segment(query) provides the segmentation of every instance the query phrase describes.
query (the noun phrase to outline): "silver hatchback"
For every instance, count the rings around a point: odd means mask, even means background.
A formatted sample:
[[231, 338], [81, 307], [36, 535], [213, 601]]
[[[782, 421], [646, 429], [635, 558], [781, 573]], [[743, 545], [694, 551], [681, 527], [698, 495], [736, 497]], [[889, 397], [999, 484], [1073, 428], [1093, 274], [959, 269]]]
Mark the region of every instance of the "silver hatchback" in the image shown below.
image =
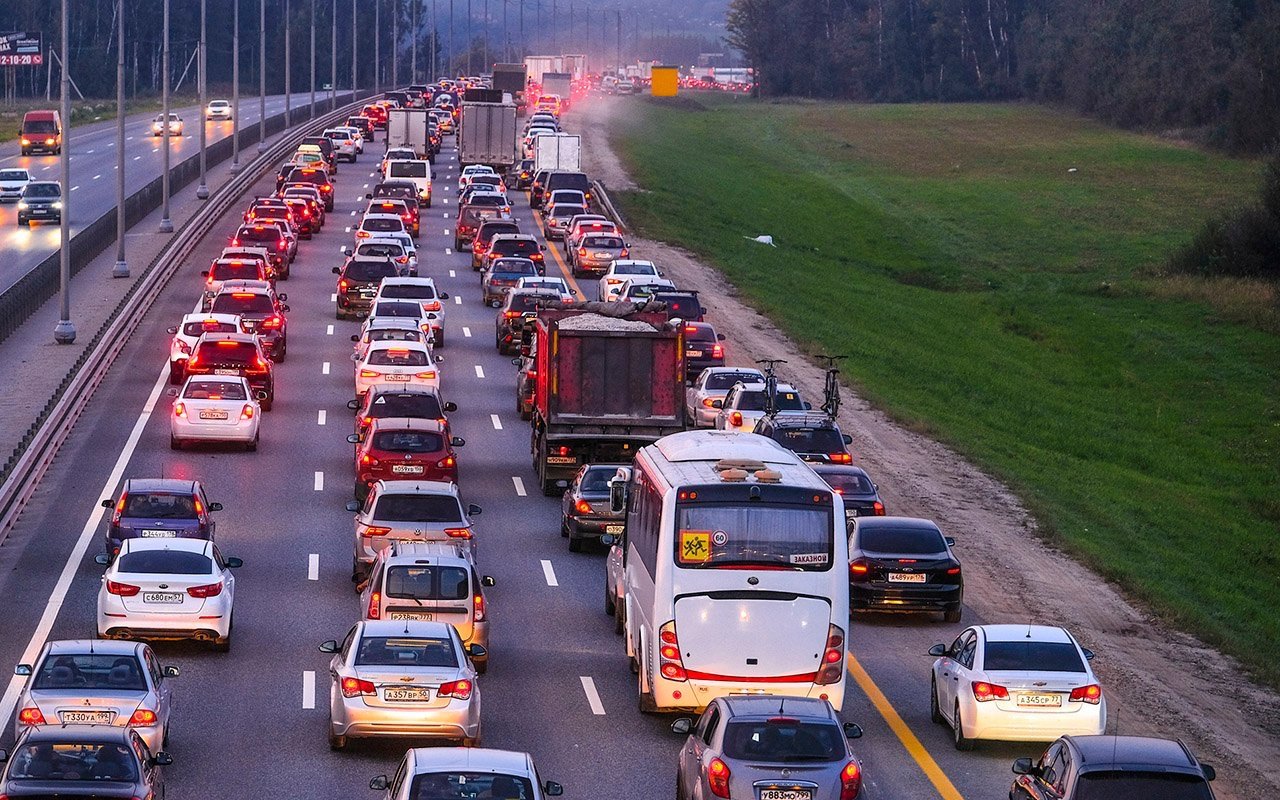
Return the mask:
[[672, 731], [688, 737], [679, 755], [676, 796], [680, 800], [710, 797], [738, 797], [759, 800], [851, 800], [862, 796], [862, 764], [849, 749], [848, 740], [862, 736], [862, 729], [854, 723], [840, 723], [831, 705], [824, 699], [796, 697], [732, 696], [714, 699], [697, 721], [685, 716], [672, 722]]

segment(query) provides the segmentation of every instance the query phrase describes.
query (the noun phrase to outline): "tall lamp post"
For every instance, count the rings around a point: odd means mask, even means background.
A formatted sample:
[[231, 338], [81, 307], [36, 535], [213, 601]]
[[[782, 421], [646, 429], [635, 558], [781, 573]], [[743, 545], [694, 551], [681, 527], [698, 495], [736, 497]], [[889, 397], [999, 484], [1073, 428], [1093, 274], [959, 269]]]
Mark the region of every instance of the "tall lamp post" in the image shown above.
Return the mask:
[[117, 259], [112, 271], [112, 276], [118, 278], [129, 277], [130, 273], [125, 251], [125, 237], [126, 227], [124, 189], [125, 181], [125, 140], [124, 127], [125, 109], [124, 81], [125, 71], [124, 40], [124, 0], [117, 0], [117, 67], [116, 71], [117, 87], [117, 119], [116, 123], [117, 143], [116, 219], [117, 249]]
[[207, 166], [206, 149], [207, 145], [206, 92], [206, 68], [207, 26], [206, 22], [207, 14], [207, 0], [200, 0], [200, 38], [198, 52], [198, 72], [197, 79], [198, 83], [199, 103], [198, 115], [200, 120], [200, 129], [199, 142], [200, 150], [199, 159], [200, 173], [198, 185], [196, 191], [196, 197], [203, 200], [209, 198], [209, 190], [207, 184]]
[[73, 344], [76, 337], [76, 330], [70, 319], [70, 299], [69, 294], [70, 272], [69, 223], [70, 209], [69, 195], [70, 177], [70, 134], [71, 112], [70, 105], [68, 0], [61, 0], [61, 54], [60, 97], [61, 115], [64, 126], [60, 157], [60, 170], [62, 209], [60, 215], [60, 317], [54, 331], [55, 342], [59, 344]]
[[170, 0], [164, 0], [163, 7], [162, 84], [162, 136], [163, 158], [162, 187], [162, 218], [159, 225], [159, 231], [163, 233], [173, 232], [174, 227], [170, 217], [170, 79], [169, 75], [170, 19]]
[[337, 8], [337, 0], [332, 0], [331, 25], [331, 73], [330, 96], [330, 111], [336, 110], [337, 50], [337, 32], [336, 28]]
[[285, 27], [284, 58], [285, 128], [291, 127], [292, 117], [291, 74], [292, 70], [291, 49], [291, 33], [289, 0], [283, 0]]
[[310, 9], [310, 93], [311, 115], [313, 118], [316, 114], [316, 23], [316, 0], [311, 0]]
[[233, 8], [233, 53], [232, 122], [233, 158], [230, 170], [231, 174], [237, 174], [241, 167], [239, 159], [241, 122], [240, 111], [240, 55], [239, 34], [240, 30], [239, 19], [240, 0], [232, 0]]
[[260, 51], [258, 64], [260, 100], [259, 139], [257, 145], [257, 150], [260, 154], [266, 150], [266, 67], [265, 0], [259, 0], [260, 6], [260, 34], [259, 39]]
[[356, 94], [358, 69], [357, 49], [358, 31], [357, 0], [352, 0], [352, 16], [351, 43], [351, 90], [352, 94], [351, 101], [354, 102]]

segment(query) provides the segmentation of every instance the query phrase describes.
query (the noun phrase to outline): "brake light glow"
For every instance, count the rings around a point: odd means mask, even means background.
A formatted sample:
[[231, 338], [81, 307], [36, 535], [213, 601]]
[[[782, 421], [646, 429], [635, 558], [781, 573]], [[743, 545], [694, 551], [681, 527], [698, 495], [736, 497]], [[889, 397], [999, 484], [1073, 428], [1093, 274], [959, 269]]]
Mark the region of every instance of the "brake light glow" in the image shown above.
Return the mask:
[[1102, 695], [1102, 691], [1100, 686], [1096, 684], [1089, 684], [1072, 689], [1069, 698], [1069, 702], [1082, 702], [1094, 705], [1099, 703]]
[[181, 402], [175, 402], [173, 408], [174, 416], [178, 418], [184, 418], [186, 415], [185, 405]]
[[242, 409], [240, 417], [243, 420], [251, 420], [254, 416], [253, 405], [246, 403]]
[[338, 285], [339, 291], [344, 291], [349, 287], [348, 281], [344, 278], [339, 281]]
[[387, 536], [391, 531], [390, 527], [374, 526], [367, 526], [362, 536], [369, 537]]
[[972, 689], [975, 699], [979, 702], [988, 702], [997, 699], [1009, 699], [1008, 689], [1003, 686], [982, 681], [972, 681]]
[[437, 466], [443, 468], [453, 468], [456, 464], [456, 459], [452, 456], [448, 456], [437, 462]]
[[738, 411], [735, 411], [731, 413], [729, 418], [730, 424], [736, 427], [743, 425], [743, 417], [742, 413]]
[[841, 773], [841, 787], [840, 800], [855, 800], [859, 794], [861, 781], [861, 770], [858, 761], [850, 761], [843, 769]]
[[457, 539], [468, 539], [472, 538], [472, 532], [470, 528], [447, 528], [443, 530], [447, 537]]
[[863, 559], [859, 559], [850, 563], [849, 570], [852, 579], [864, 579], [869, 574], [870, 566], [869, 562]]
[[377, 371], [366, 369], [362, 369], [360, 372], [360, 377], [365, 378], [372, 378], [377, 377], [381, 374]]
[[116, 582], [108, 580], [106, 586], [108, 593], [122, 597], [129, 597], [136, 596], [141, 590], [139, 586]]
[[[682, 662], [677, 634], [674, 619], [662, 625], [659, 631], [659, 671], [663, 678], [674, 681], [683, 681], [687, 680], [687, 674]], [[727, 782], [725, 794], [718, 796], [727, 797]]]
[[842, 464], [852, 464], [852, 458], [851, 454], [844, 452], [835, 453], [829, 454], [829, 459], [831, 463]]
[[376, 695], [376, 688], [372, 682], [352, 677], [345, 677], [341, 679], [341, 690], [344, 697], [351, 698], [357, 697], [363, 695]]
[[472, 693], [473, 686], [471, 680], [461, 679], [460, 680], [444, 682], [440, 686], [438, 690], [438, 696], [441, 698], [453, 698], [463, 700], [469, 699]]
[[723, 346], [719, 344], [715, 344], [712, 348], [712, 358], [723, 358]]
[[135, 726], [151, 726], [156, 724], [158, 720], [157, 712], [144, 708], [139, 708], [133, 712], [128, 725]]
[[884, 505], [881, 501], [877, 500], [873, 504], [873, 515], [882, 516], [886, 514], [886, 510]]
[[433, 380], [438, 376], [435, 370], [416, 373], [415, 377], [425, 380]]
[[372, 592], [370, 598], [366, 616], [370, 619], [380, 619], [380, 603], [381, 597], [380, 592]]
[[815, 678], [815, 684], [826, 685], [839, 682], [843, 677], [845, 669], [844, 658], [845, 633], [839, 626], [832, 624], [829, 628], [828, 637], [821, 665]]
[[223, 589], [223, 583], [220, 581], [215, 583], [190, 587], [187, 589], [187, 593], [194, 598], [207, 598], [219, 596]]
[[592, 508], [589, 502], [584, 499], [579, 499], [575, 505], [576, 512], [580, 514], [588, 514], [592, 513]]
[[724, 761], [717, 757], [712, 759], [707, 768], [708, 785], [713, 795], [720, 798], [730, 798], [729, 789], [730, 769]]
[[21, 710], [19, 714], [19, 723], [25, 725], [42, 725], [46, 724], [45, 718], [39, 708], [35, 707], [29, 707]]

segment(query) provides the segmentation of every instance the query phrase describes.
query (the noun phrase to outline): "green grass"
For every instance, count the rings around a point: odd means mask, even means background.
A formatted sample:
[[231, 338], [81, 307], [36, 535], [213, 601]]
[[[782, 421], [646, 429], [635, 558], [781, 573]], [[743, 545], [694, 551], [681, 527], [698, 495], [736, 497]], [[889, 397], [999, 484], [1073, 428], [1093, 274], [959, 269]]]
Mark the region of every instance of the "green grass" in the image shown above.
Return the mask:
[[[1261, 167], [1105, 127], [1058, 111], [1015, 105], [927, 105], [771, 104], [711, 96], [669, 103], [643, 102], [611, 129], [612, 140], [642, 190], [618, 195], [623, 214], [645, 235], [683, 245], [717, 265], [743, 294], [812, 352], [848, 353], [844, 378], [903, 422], [942, 439], [1013, 486], [1036, 514], [1046, 534], [1180, 626], [1224, 647], [1274, 687], [1280, 683], [1280, 338], [1261, 325], [1236, 322], [1214, 304], [1214, 284], [1170, 283], [1161, 273], [1167, 258], [1212, 211], [1249, 198]], [[1276, 306], [1273, 287], [1222, 284], [1235, 303]], [[775, 236], [776, 249], [745, 240], [760, 233]]]

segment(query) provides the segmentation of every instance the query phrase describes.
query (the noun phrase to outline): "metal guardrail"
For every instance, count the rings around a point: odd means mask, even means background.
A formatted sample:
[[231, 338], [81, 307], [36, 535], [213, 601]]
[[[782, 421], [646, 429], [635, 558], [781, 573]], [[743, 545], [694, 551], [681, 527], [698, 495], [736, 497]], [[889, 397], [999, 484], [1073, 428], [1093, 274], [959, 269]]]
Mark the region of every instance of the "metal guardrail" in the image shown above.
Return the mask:
[[625, 234], [627, 230], [627, 226], [608, 195], [604, 185], [601, 181], [593, 180], [591, 184], [595, 191], [595, 196], [601, 207], [605, 212], [618, 226], [620, 231]]
[[[95, 334], [21, 440], [0, 473], [0, 541], [7, 537], [85, 407], [155, 300], [198, 242], [265, 172], [288, 153], [307, 133], [345, 118], [353, 106], [358, 108], [362, 97], [357, 102], [298, 126], [296, 133], [281, 140], [249, 162], [241, 172], [214, 192], [201, 212], [185, 223], [143, 272]], [[114, 235], [114, 215], [110, 227]]]

